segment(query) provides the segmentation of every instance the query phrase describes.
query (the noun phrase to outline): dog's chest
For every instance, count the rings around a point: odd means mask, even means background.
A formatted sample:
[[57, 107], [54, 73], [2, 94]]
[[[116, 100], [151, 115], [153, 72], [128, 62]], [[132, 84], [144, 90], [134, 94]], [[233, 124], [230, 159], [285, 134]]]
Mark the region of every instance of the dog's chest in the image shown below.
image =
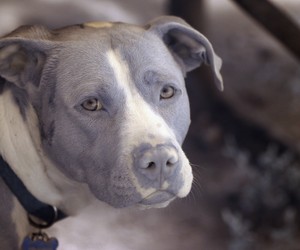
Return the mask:
[[[17, 249], [18, 244], [19, 240], [19, 236], [17, 232], [18, 231], [17, 226], [14, 222], [14, 218], [17, 212], [15, 208], [15, 202], [16, 202], [13, 196], [1, 178], [0, 179], [0, 220], [1, 224], [0, 229], [0, 241], [1, 245], [0, 248], [3, 249]], [[22, 222], [22, 215], [23, 214], [19, 213], [20, 222]]]

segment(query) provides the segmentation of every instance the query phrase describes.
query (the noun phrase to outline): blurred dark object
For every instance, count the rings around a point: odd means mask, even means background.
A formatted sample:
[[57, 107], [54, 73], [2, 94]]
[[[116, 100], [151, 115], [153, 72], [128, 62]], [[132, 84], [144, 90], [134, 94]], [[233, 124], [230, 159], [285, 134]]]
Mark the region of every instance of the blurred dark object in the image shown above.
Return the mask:
[[287, 48], [295, 56], [300, 60], [300, 28], [296, 24], [288, 15], [278, 8], [268, 0], [231, 0], [234, 2], [257, 21]]
[[[274, 138], [262, 127], [239, 115], [222, 97], [222, 93], [218, 92], [212, 82], [213, 80], [208, 69], [203, 67], [189, 74], [187, 80], [188, 87], [191, 91], [191, 100], [192, 116], [204, 118], [208, 119], [206, 127], [213, 126], [213, 127], [217, 124], [221, 125], [222, 134], [230, 134], [235, 136], [238, 144], [241, 148], [245, 148], [251, 152], [251, 159], [255, 162], [256, 157], [265, 151], [270, 143], [278, 145], [283, 152], [288, 147], [282, 142], [276, 138]], [[203, 2], [202, 0], [191, 0], [187, 2], [184, 2], [180, 0], [170, 1], [170, 10], [171, 14], [178, 15], [186, 20], [194, 27], [201, 31], [205, 27], [201, 27], [202, 22], [201, 21]], [[201, 136], [206, 137], [206, 130], [204, 130]], [[224, 142], [218, 141], [219, 146]], [[197, 129], [201, 129], [197, 123]], [[193, 123], [191, 130], [193, 134]]]
[[[289, 96], [296, 95], [296, 91], [288, 89], [292, 83], [282, 80], [291, 78], [292, 74], [281, 67], [280, 54], [268, 47], [264, 49], [257, 46], [248, 49], [250, 37], [242, 33], [230, 34], [227, 42], [225, 37], [215, 36], [216, 40], [212, 42], [214, 46], [220, 44], [217, 53], [223, 49], [233, 49], [223, 56], [225, 76], [225, 93], [220, 93], [213, 87], [211, 73], [203, 67], [189, 75], [187, 79], [188, 88], [191, 100], [192, 122], [188, 143], [194, 147], [195, 154], [204, 155], [209, 167], [201, 172], [202, 176], [208, 173], [210, 179], [206, 179], [207, 201], [211, 208], [218, 209], [231, 236], [227, 249], [233, 250], [276, 249], [295, 250], [299, 244], [298, 236], [300, 232], [300, 197], [299, 192], [300, 184], [300, 162], [297, 136], [288, 128], [297, 125], [299, 109], [285, 108], [283, 113], [277, 106], [290, 107], [293, 99]], [[300, 32], [298, 27], [280, 10], [268, 2], [260, 0], [234, 1], [246, 4], [254, 14], [259, 16], [258, 21], [265, 23], [266, 28], [300, 60]], [[169, 3], [171, 14], [180, 16], [206, 35], [208, 32], [203, 11], [203, 0], [193, 0], [186, 2], [174, 0]], [[206, 138], [212, 128], [217, 128], [218, 134], [211, 139]], [[230, 22], [225, 22], [222, 27], [228, 27], [227, 33], [240, 31], [229, 28]], [[274, 71], [281, 72], [282, 78], [274, 80]], [[252, 61], [245, 66], [242, 60]], [[226, 158], [233, 159], [231, 163], [225, 162]], [[240, 77], [233, 76], [234, 69]], [[249, 71], [256, 77], [249, 78]], [[282, 122], [275, 123], [281, 116]], [[225, 47], [229, 41], [232, 46]], [[216, 157], [220, 158], [217, 166]], [[226, 81], [227, 75], [231, 82]], [[199, 170], [195, 168], [196, 175]], [[238, 37], [243, 35], [243, 40]], [[220, 186], [212, 191], [218, 185]]]

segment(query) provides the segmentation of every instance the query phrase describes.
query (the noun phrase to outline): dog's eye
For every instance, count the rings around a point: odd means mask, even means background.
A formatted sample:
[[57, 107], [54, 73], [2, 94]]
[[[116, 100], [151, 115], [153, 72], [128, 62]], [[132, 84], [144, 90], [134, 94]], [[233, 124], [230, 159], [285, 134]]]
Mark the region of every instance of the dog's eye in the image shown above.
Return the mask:
[[174, 87], [170, 86], [166, 86], [164, 87], [163, 87], [160, 94], [160, 98], [163, 99], [168, 99], [174, 96], [175, 92], [175, 91]]
[[97, 111], [102, 109], [102, 105], [98, 99], [94, 98], [90, 99], [89, 99], [83, 102], [82, 105], [83, 108], [89, 111]]

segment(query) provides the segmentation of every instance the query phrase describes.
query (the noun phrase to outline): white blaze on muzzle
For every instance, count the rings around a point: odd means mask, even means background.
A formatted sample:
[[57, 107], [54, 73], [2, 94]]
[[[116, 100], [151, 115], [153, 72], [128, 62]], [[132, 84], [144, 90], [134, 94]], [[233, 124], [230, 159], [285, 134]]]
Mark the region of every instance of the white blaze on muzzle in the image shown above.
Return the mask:
[[[193, 177], [189, 162], [176, 139], [175, 135], [171, 128], [166, 123], [162, 117], [154, 111], [151, 107], [143, 98], [138, 91], [132, 79], [128, 65], [117, 50], [108, 50], [107, 55], [108, 61], [114, 73], [117, 84], [124, 92], [125, 98], [124, 115], [121, 128], [121, 140], [120, 144], [122, 149], [121, 156], [122, 160], [128, 163], [128, 167], [133, 165], [132, 159], [130, 156], [134, 149], [143, 144], [148, 144], [154, 147], [161, 144], [171, 144], [176, 148], [178, 155], [173, 157], [178, 157], [182, 164], [180, 171], [180, 173], [183, 179], [183, 185], [177, 194], [178, 197], [184, 197], [190, 192]], [[153, 188], [143, 188], [131, 170], [132, 174], [132, 179], [138, 191], [143, 198], [146, 197], [155, 191]], [[168, 184], [164, 183], [165, 187]]]

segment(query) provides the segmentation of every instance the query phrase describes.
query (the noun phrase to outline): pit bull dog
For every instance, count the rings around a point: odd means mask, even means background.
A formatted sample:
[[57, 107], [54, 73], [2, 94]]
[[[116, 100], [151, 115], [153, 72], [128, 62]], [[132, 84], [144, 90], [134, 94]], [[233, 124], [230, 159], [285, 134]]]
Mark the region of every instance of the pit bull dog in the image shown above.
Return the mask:
[[[118, 208], [136, 205], [142, 207], [164, 207], [177, 197], [185, 197], [190, 191], [193, 178], [190, 164], [181, 147], [190, 123], [189, 103], [184, 81], [185, 74], [203, 63], [211, 66], [218, 87], [222, 89], [222, 78], [220, 74], [221, 61], [206, 38], [180, 18], [165, 16], [156, 19], [144, 26], [139, 26], [122, 23], [94, 22], [52, 30], [39, 26], [24, 26], [0, 39], [0, 155], [15, 174], [28, 192], [38, 200], [57, 208], [67, 215], [74, 215], [94, 198]], [[0, 178], [0, 249], [19, 249], [21, 242], [31, 229], [27, 219], [27, 213], [9, 184]]]

